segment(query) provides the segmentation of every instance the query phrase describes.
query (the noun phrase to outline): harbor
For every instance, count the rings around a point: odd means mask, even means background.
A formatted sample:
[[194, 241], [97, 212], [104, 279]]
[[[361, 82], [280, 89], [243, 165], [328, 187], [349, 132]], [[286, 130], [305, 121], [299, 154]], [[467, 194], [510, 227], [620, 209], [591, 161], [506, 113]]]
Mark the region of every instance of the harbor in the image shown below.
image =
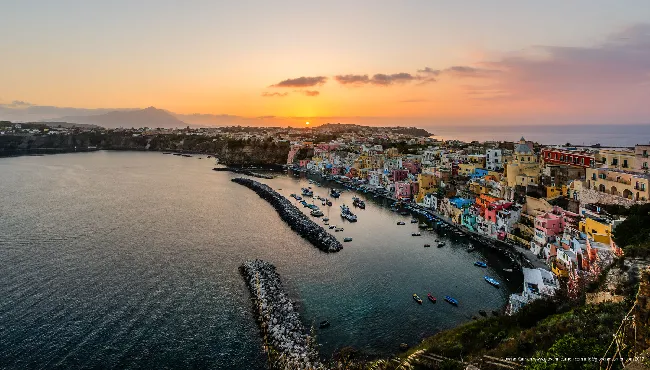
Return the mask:
[[330, 234], [321, 226], [317, 224], [305, 215], [286, 198], [281, 195], [268, 186], [250, 179], [240, 178], [235, 178], [231, 181], [245, 186], [256, 192], [262, 198], [268, 201], [276, 210], [282, 219], [295, 231], [309, 241], [316, 247], [325, 252], [338, 252], [343, 248], [340, 242]]

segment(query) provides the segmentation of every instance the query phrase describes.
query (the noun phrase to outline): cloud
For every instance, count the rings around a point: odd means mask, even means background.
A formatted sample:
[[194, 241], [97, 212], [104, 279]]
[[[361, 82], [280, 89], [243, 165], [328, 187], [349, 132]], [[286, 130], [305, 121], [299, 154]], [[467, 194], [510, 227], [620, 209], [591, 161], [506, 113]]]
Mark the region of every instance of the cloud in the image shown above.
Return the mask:
[[[647, 120], [650, 110], [650, 106], [647, 102], [650, 95], [650, 25], [642, 24], [633, 26], [611, 35], [598, 44], [590, 46], [534, 46], [523, 51], [506, 55], [496, 60], [479, 63], [480, 69], [501, 72], [482, 74], [486, 78], [476, 85], [467, 87], [466, 91], [470, 95], [495, 98], [510, 101], [514, 100], [536, 102], [547, 109], [582, 117], [588, 116], [603, 119], [607, 115], [617, 121]], [[452, 73], [471, 74], [477, 71], [456, 66], [449, 69]]]
[[499, 72], [501, 71], [497, 69], [480, 68], [468, 66], [452, 66], [441, 71], [442, 74], [449, 75], [456, 77], [486, 77]]
[[349, 74], [347, 75], [338, 75], [334, 77], [337, 82], [344, 85], [361, 85], [366, 84], [370, 82], [370, 79], [368, 75], [359, 75]]
[[391, 75], [383, 74], [374, 74], [370, 82], [375, 85], [379, 85], [384, 86], [391, 85], [395, 83], [405, 83], [413, 81], [419, 78], [408, 73], [397, 73], [395, 74], [389, 74]]
[[441, 72], [440, 70], [436, 70], [429, 67], [425, 67], [424, 69], [421, 69], [416, 72], [420, 73], [434, 76], [438, 76]]
[[319, 95], [321, 93], [318, 91], [305, 90], [301, 92], [303, 93], [303, 94], [310, 97], [315, 97]]
[[276, 84], [269, 86], [272, 87], [278, 87], [301, 88], [317, 86], [324, 84], [328, 78], [324, 76], [318, 76], [314, 77], [301, 77], [293, 79], [287, 79], [280, 82]]
[[343, 85], [365, 85], [370, 84], [380, 86], [388, 86], [394, 84], [400, 84], [424, 79], [421, 77], [412, 75], [409, 73], [403, 73], [387, 74], [374, 74], [371, 78], [367, 75], [356, 75], [352, 74], [344, 75], [338, 75], [334, 77], [336, 81]]
[[288, 95], [290, 93], [286, 92], [282, 93], [276, 92], [271, 92], [273, 93], [268, 92], [264, 92], [260, 95], [263, 97], [284, 97]]

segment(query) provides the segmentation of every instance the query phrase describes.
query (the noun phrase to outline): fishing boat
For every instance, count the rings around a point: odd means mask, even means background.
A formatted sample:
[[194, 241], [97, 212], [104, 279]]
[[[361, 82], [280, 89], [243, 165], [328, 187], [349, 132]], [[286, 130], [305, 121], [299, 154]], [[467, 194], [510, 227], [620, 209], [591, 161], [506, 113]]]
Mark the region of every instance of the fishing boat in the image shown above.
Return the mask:
[[497, 288], [500, 286], [500, 283], [494, 279], [488, 276], [484, 276], [485, 281]]
[[418, 296], [417, 294], [413, 294], [413, 298], [418, 304], [422, 304], [422, 300]]
[[308, 188], [302, 188], [302, 195], [309, 197], [312, 197], [313, 195], [313, 191]]
[[400, 212], [400, 214], [404, 216], [410, 215], [409, 214], [409, 212], [405, 211]]
[[415, 232], [410, 235], [414, 236], [421, 236], [421, 233], [417, 232]]
[[340, 196], [340, 192], [336, 191], [338, 190], [332, 189], [331, 188], [330, 195], [334, 198], [339, 198]]
[[340, 232], [345, 230], [342, 228], [335, 228], [335, 232]]
[[336, 225], [331, 225], [330, 224], [329, 229], [335, 229], [336, 227]]
[[502, 270], [505, 272], [513, 272], [513, 269], [509, 268], [507, 268]]
[[410, 221], [412, 224], [420, 222], [416, 219], [411, 219], [411, 221]]
[[487, 264], [485, 262], [479, 261], [477, 261], [473, 264], [476, 266], [484, 268], [487, 268]]
[[397, 225], [405, 225], [405, 222], [401, 221], [399, 221], [398, 220]]
[[293, 193], [289, 195], [291, 196], [289, 197], [296, 198], [296, 194], [294, 193]]
[[317, 209], [315, 209], [310, 212], [311, 216], [318, 217], [320, 217], [324, 215], [323, 212]]
[[351, 242], [353, 239], [350, 237], [346, 237], [345, 239], [344, 237], [344, 242]]
[[324, 201], [322, 201], [321, 204], [322, 206], [326, 206], [326, 202]]
[[319, 328], [325, 328], [330, 326], [330, 322], [327, 320], [323, 320], [325, 321], [321, 321], [319, 325]]
[[418, 227], [423, 229], [427, 228], [428, 225], [425, 223], [421, 223], [418, 225], [420, 226]]
[[332, 202], [330, 200], [326, 200], [326, 205], [328, 206], [332, 206]]
[[324, 217], [323, 220], [323, 221], [328, 222], [329, 220], [329, 218], [328, 217]]
[[357, 197], [353, 197], [353, 205], [356, 207], [363, 209], [365, 209], [365, 202]]
[[458, 301], [455, 299], [449, 296], [445, 296], [444, 300], [451, 304], [455, 306], [458, 306]]
[[341, 210], [341, 217], [342, 217], [350, 222], [356, 222], [357, 220], [357, 216], [353, 214], [345, 204], [344, 204], [340, 206]]
[[430, 294], [432, 293], [428, 293], [427, 296], [429, 300], [433, 303], [436, 303], [437, 301], [435, 297]]
[[430, 244], [424, 244], [424, 246], [425, 248], [430, 247]]
[[302, 197], [297, 195], [295, 197], [296, 200], [302, 200]]
[[445, 243], [443, 242], [439, 242], [437, 246], [439, 248], [440, 248], [444, 247]]

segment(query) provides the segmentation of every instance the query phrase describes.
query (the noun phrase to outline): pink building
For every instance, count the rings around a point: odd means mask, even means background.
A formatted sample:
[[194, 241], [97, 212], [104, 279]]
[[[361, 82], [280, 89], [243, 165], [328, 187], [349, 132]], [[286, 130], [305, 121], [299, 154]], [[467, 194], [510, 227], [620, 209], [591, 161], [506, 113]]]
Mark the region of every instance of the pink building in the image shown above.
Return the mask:
[[419, 161], [405, 160], [407, 161], [403, 161], [403, 166], [409, 173], [414, 174], [420, 173], [421, 165]]
[[396, 169], [392, 171], [392, 178], [393, 182], [403, 181], [407, 179], [408, 175], [409, 172], [406, 170], [400, 169]]
[[411, 183], [402, 181], [397, 181], [399, 182], [394, 182], [395, 190], [394, 197], [399, 200], [402, 199], [410, 199], [411, 197]]

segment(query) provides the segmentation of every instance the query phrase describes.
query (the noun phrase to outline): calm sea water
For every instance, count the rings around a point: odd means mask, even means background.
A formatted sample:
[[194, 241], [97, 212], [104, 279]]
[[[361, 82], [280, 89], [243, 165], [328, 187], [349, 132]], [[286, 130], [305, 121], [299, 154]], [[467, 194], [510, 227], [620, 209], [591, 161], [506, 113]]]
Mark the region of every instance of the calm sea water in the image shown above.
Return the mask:
[[637, 144], [648, 144], [650, 140], [650, 124], [642, 125], [568, 125], [562, 126], [541, 124], [534, 126], [477, 126], [473, 127], [455, 126], [424, 127], [441, 139], [455, 139], [469, 142], [473, 140], [484, 141], [488, 140], [503, 141], [517, 141], [523, 136], [528, 140], [548, 145], [557, 145], [569, 143], [576, 145], [589, 145], [600, 144], [604, 146], [633, 146]]
[[[426, 336], [467, 321], [481, 309], [490, 310], [502, 308], [510, 291], [519, 288], [518, 278], [500, 270], [506, 267], [495, 257], [466, 252], [464, 239], [453, 241], [430, 232], [412, 238], [417, 225], [369, 199], [366, 210], [358, 210], [359, 222], [352, 224], [341, 221], [337, 206], [344, 202], [351, 206], [352, 193], [345, 193], [326, 214], [345, 231], [334, 235], [355, 238], [339, 253], [325, 255], [290, 230], [269, 204], [245, 187], [230, 182], [233, 174], [211, 171], [213, 161], [149, 153], [97, 152], [93, 153], [0, 159], [0, 367], [5, 368], [263, 368], [265, 360], [247, 291], [237, 269], [245, 259], [260, 258], [275, 263], [291, 296], [298, 302], [306, 326], [328, 318], [332, 326], [317, 333], [324, 357], [330, 357], [335, 349], [351, 345], [373, 354], [394, 353], [401, 342], [415, 344]], [[286, 195], [309, 185], [306, 180], [283, 176], [266, 182]], [[485, 270], [472, 266], [477, 259], [485, 259], [492, 265], [486, 272], [507, 284], [498, 290], [483, 281]], [[410, 296], [417, 292], [424, 300], [430, 291], [441, 301], [417, 306]], [[452, 307], [440, 299], [447, 294], [459, 299], [460, 307]], [[444, 248], [423, 248], [424, 243], [434, 244], [435, 238], [448, 242]], [[318, 194], [325, 195], [326, 190], [312, 185]], [[402, 219], [406, 226], [395, 225]]]

